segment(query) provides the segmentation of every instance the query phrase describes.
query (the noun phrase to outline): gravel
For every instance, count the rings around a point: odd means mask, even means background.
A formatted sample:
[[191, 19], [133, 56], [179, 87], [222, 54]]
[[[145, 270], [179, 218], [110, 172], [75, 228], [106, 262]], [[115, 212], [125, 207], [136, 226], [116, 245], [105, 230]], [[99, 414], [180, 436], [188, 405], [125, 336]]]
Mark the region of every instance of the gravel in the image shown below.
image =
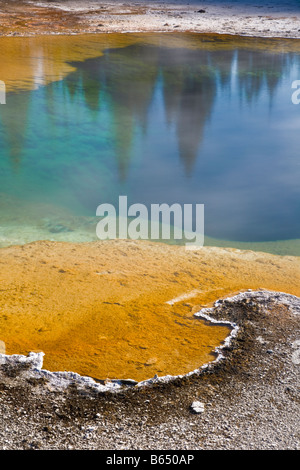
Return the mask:
[[8, 2], [0, 0], [1, 14], [0, 34], [11, 36], [28, 36], [44, 34], [61, 34], [129, 32], [185, 32], [231, 34], [244, 36], [265, 37], [300, 38], [299, 0], [268, 0], [264, 2], [257, 0], [249, 0], [245, 1], [233, 0], [142, 0], [135, 2], [128, 0], [39, 0], [16, 0]]

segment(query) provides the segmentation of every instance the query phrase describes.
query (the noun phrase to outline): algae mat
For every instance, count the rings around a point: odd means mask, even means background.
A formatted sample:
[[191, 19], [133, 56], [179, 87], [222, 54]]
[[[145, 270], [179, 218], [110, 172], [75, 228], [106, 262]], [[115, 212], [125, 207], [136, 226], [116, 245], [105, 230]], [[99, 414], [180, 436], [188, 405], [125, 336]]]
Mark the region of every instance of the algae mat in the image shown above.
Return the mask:
[[155, 376], [184, 374], [214, 359], [213, 350], [229, 335], [229, 328], [222, 326], [212, 326], [205, 322], [194, 318], [193, 314], [203, 306], [208, 306], [217, 299], [242, 290], [263, 288], [300, 295], [300, 266], [298, 257], [274, 255], [226, 248], [204, 247], [197, 251], [188, 251], [183, 247], [138, 241], [116, 240], [112, 241], [75, 244], [44, 241], [1, 249], [0, 340], [4, 342], [8, 354], [25, 354], [31, 351], [45, 351], [44, 367], [51, 370], [69, 370], [100, 379], [113, 378], [142, 380]]

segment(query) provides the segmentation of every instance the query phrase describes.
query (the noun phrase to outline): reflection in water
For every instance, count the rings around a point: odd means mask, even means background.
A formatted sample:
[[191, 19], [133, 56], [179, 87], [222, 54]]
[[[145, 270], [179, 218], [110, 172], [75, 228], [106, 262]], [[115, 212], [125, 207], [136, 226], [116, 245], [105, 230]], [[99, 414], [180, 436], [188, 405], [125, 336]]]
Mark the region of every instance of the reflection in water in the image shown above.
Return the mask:
[[12, 166], [14, 170], [17, 170], [19, 166], [24, 145], [30, 102], [30, 94], [25, 93], [11, 95], [9, 98], [9, 106], [5, 105], [5, 109], [1, 109], [1, 118], [3, 127], [5, 134], [5, 140], [7, 144], [7, 152], [11, 160]]
[[146, 130], [147, 126], [147, 113], [153, 94], [155, 85], [159, 71], [158, 64], [158, 60], [159, 48], [150, 48], [151, 52], [147, 53], [148, 48], [134, 46], [125, 49], [123, 54], [118, 50], [113, 51], [109, 54], [105, 54], [100, 64], [97, 60], [95, 65], [98, 70], [98, 79], [103, 84], [112, 112], [112, 133], [116, 148], [116, 153], [121, 180], [126, 178], [131, 155], [131, 151], [134, 136], [135, 126], [139, 125], [142, 129]]
[[174, 123], [176, 130], [179, 152], [187, 174], [191, 173], [198, 153], [205, 125], [211, 114], [219, 82], [223, 88], [230, 83], [235, 59], [239, 86], [239, 94], [250, 102], [258, 97], [262, 89], [266, 86], [271, 99], [290, 61], [290, 55], [244, 50], [217, 51], [177, 49], [171, 53], [169, 49], [148, 46], [134, 45], [121, 50], [111, 50], [99, 59], [90, 59], [84, 62], [72, 64], [79, 68], [65, 80], [72, 96], [74, 93], [74, 84], [79, 83], [82, 87], [87, 106], [92, 110], [99, 109], [101, 85], [107, 95], [111, 105], [113, 115], [115, 140], [117, 144], [117, 155], [120, 172], [120, 176], [124, 179], [127, 169], [134, 130], [134, 125], [140, 125], [146, 129], [148, 108], [151, 103], [156, 84], [160, 78], [163, 92], [165, 111], [169, 124]]
[[279, 84], [283, 74], [288, 68], [291, 59], [289, 55], [279, 54], [269, 54], [266, 52], [255, 53], [254, 51], [239, 51], [238, 58], [238, 75], [240, 92], [240, 96], [244, 95], [249, 102], [258, 97], [265, 84], [271, 97], [274, 95], [275, 91]]
[[167, 117], [170, 123], [174, 122], [178, 141], [179, 155], [183, 162], [186, 173], [191, 174], [195, 162], [202, 137], [204, 125], [210, 115], [217, 89], [215, 69], [210, 64], [210, 54], [206, 51], [181, 51], [180, 57], [170, 55], [169, 51], [164, 50], [161, 56], [161, 64], [163, 71], [163, 81], [164, 97]]
[[290, 83], [300, 75], [298, 54], [238, 47], [206, 49], [199, 42], [199, 48], [171, 48], [142, 44], [134, 44], [121, 49], [107, 49], [101, 57], [70, 63], [74, 70], [65, 79], [48, 85], [38, 90], [10, 94], [7, 105], [0, 108], [1, 157], [0, 172], [1, 192], [22, 198], [66, 207], [75, 214], [94, 215], [97, 205], [103, 202], [116, 202], [120, 194], [127, 194], [131, 202], [152, 203], [204, 203], [206, 208], [205, 234], [221, 239], [248, 241], [263, 241], [299, 238], [299, 174], [297, 136], [300, 115], [290, 101]]

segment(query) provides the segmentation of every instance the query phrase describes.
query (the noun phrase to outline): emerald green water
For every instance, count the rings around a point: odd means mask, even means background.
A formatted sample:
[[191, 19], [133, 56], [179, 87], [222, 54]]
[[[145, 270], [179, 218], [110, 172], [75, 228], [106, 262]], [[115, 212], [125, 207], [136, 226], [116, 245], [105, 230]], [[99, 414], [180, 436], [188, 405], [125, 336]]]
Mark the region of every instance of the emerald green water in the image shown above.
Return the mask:
[[300, 79], [300, 54], [257, 49], [253, 39], [253, 48], [242, 49], [237, 46], [220, 50], [201, 47], [201, 35], [198, 48], [191, 49], [156, 46], [141, 43], [118, 49], [107, 49], [103, 56], [72, 64], [76, 69], [63, 79], [34, 90], [7, 93], [6, 104], [0, 106], [0, 246], [40, 239], [79, 241], [96, 239], [96, 207], [103, 202], [117, 204], [119, 195], [127, 195], [129, 204], [142, 203], [148, 207], [155, 203], [205, 204], [205, 243], [255, 249], [282, 254], [300, 255], [300, 165], [299, 150], [300, 106], [292, 103], [292, 81]]

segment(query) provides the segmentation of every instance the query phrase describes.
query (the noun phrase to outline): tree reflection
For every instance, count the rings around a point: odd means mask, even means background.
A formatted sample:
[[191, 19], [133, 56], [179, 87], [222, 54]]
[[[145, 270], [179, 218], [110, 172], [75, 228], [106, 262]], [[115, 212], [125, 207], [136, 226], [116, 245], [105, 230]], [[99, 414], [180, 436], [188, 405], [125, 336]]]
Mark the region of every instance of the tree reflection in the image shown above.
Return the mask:
[[135, 131], [138, 126], [147, 131], [147, 117], [156, 86], [161, 86], [164, 102], [166, 120], [171, 125], [175, 125], [179, 155], [187, 175], [191, 174], [200, 149], [205, 126], [212, 113], [218, 89], [230, 86], [234, 65], [238, 79], [238, 89], [240, 96], [251, 102], [257, 98], [265, 86], [271, 98], [289, 64], [290, 55], [238, 48], [229, 50], [185, 49], [173, 49], [139, 44], [120, 49], [106, 51], [102, 57], [75, 64], [78, 69], [65, 80], [72, 95], [77, 83], [82, 83], [87, 106], [91, 109], [98, 108], [100, 89], [105, 94], [112, 117], [115, 152], [121, 179], [125, 179], [130, 164], [131, 152]]
[[[230, 88], [234, 69], [237, 79], [237, 91], [240, 97], [250, 103], [257, 99], [262, 90], [268, 90], [270, 101], [293, 57], [291, 53], [270, 52], [239, 47], [235, 45], [230, 50], [216, 47], [194, 49], [158, 47], [139, 43], [122, 48], [106, 50], [101, 57], [70, 64], [76, 67], [76, 71], [69, 74], [62, 83], [70, 99], [74, 101], [76, 95], [83, 98], [87, 111], [96, 116], [104, 106], [108, 109], [110, 117], [110, 147], [114, 149], [120, 180], [126, 180], [131, 162], [133, 145], [137, 129], [147, 133], [149, 108], [153, 101], [155, 89], [159, 89], [162, 94], [166, 121], [176, 131], [179, 158], [182, 162], [186, 175], [190, 175], [199, 154], [206, 124], [212, 114], [218, 91]], [[9, 104], [1, 108], [1, 121], [5, 138], [14, 167], [18, 166], [24, 144], [30, 93], [11, 94]], [[45, 95], [47, 109], [54, 115], [53, 102], [53, 84], [48, 86]]]

